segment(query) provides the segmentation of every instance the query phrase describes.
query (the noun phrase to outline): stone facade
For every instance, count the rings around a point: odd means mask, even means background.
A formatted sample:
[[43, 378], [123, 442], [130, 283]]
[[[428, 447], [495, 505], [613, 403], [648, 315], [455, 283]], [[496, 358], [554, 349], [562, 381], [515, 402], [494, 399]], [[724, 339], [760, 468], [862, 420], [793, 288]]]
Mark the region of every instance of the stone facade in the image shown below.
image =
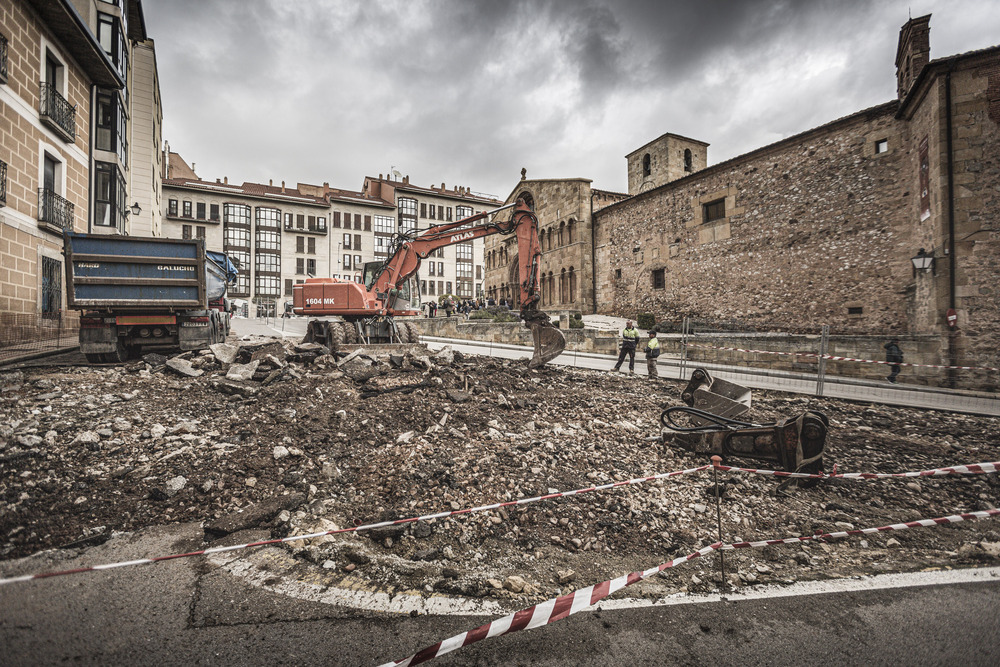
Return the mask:
[[705, 168], [707, 164], [707, 143], [667, 133], [634, 151], [626, 156], [628, 172], [628, 186], [629, 194], [641, 193]]
[[[594, 212], [627, 196], [594, 189], [589, 179], [524, 179], [513, 190], [505, 203], [510, 204], [525, 196], [532, 202], [538, 221], [541, 255], [539, 288], [542, 308], [551, 313], [566, 311], [595, 313], [595, 296], [593, 288], [593, 233], [591, 222]], [[512, 235], [492, 235], [485, 238], [486, 270], [485, 290], [487, 295], [499, 301], [502, 297], [518, 307], [520, 297], [516, 238]]]

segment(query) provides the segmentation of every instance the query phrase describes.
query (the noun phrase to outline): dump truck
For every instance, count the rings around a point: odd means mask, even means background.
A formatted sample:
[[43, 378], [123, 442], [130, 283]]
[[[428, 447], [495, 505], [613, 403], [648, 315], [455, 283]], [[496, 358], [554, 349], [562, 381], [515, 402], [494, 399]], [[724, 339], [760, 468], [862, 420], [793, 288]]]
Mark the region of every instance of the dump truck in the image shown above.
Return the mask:
[[[321, 317], [308, 323], [305, 341], [321, 343], [335, 350], [341, 343], [363, 343], [417, 342], [416, 330], [407, 320], [420, 314], [420, 293], [414, 279], [422, 261], [442, 247], [495, 234], [515, 235], [517, 240], [517, 267], [520, 299], [519, 316], [532, 333], [534, 352], [528, 366], [537, 367], [556, 357], [565, 349], [566, 341], [562, 333], [538, 307], [540, 300], [539, 276], [541, 251], [538, 239], [538, 221], [528, 201], [519, 198], [516, 202], [453, 222], [433, 226], [421, 232], [398, 232], [391, 238], [387, 258], [364, 264], [363, 284], [331, 278], [311, 278], [293, 286], [293, 312], [298, 315]], [[513, 208], [510, 219], [498, 219], [498, 213]]]
[[119, 363], [138, 356], [145, 350], [198, 350], [226, 339], [230, 328], [230, 316], [226, 295], [228, 287], [235, 282], [239, 270], [225, 254], [206, 250], [203, 239], [174, 239], [86, 234], [67, 232], [64, 236], [64, 249], [68, 308], [81, 311], [79, 340], [81, 351], [91, 363]]

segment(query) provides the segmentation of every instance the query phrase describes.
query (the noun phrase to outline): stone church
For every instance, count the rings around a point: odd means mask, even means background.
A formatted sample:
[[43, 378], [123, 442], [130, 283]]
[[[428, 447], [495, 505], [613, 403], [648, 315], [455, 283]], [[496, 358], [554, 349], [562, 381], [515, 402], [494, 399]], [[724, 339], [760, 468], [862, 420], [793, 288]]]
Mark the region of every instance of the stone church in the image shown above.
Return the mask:
[[[532, 180], [522, 177], [507, 202], [525, 194], [533, 199], [541, 226], [543, 309], [629, 316], [651, 312], [659, 321], [684, 318], [739, 320], [753, 326], [786, 331], [814, 330], [825, 323], [838, 332], [939, 336], [942, 357], [954, 362], [996, 366], [1000, 319], [1000, 46], [931, 60], [929, 15], [909, 20], [900, 31], [896, 56], [897, 98], [720, 163], [708, 165], [706, 142], [667, 133], [628, 154], [628, 195], [599, 190], [586, 178]], [[487, 238], [485, 288], [488, 295], [514, 297], [510, 238]]]

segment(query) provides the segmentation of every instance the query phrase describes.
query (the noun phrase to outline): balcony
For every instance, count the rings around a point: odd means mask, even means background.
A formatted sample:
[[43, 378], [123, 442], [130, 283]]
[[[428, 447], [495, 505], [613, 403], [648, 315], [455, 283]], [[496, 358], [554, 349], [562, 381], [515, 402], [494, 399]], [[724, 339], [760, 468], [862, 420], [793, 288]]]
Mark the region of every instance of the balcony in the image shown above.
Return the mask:
[[76, 131], [76, 109], [50, 84], [46, 82], [40, 82], [40, 100], [39, 111], [41, 119], [67, 142], [74, 142]]
[[6, 84], [8, 81], [8, 42], [5, 36], [0, 33], [0, 84]]
[[7, 190], [6, 192], [7, 176], [7, 165], [4, 161], [0, 160], [0, 207], [6, 206], [6, 198]]
[[48, 224], [49, 228], [60, 233], [64, 231], [72, 231], [74, 218], [74, 205], [53, 191], [45, 188], [40, 188], [38, 192], [38, 220]]
[[283, 231], [295, 233], [318, 234], [327, 234], [328, 228], [326, 223], [316, 223], [301, 227], [299, 227], [290, 222], [285, 222]]

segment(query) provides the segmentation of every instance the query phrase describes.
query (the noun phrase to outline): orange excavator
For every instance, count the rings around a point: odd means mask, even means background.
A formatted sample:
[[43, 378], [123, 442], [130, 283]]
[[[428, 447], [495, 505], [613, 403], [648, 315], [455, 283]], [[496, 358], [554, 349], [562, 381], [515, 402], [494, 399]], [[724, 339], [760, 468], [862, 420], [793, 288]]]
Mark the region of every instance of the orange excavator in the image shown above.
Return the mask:
[[[417, 342], [417, 330], [407, 319], [419, 315], [419, 286], [414, 278], [423, 260], [439, 248], [495, 234], [516, 234], [518, 247], [520, 306], [519, 317], [532, 331], [534, 351], [529, 367], [541, 366], [557, 356], [564, 350], [566, 342], [562, 332], [550, 323], [548, 316], [539, 309], [539, 277], [541, 252], [538, 237], [538, 220], [528, 203], [521, 198], [515, 203], [471, 216], [455, 222], [434, 226], [422, 232], [401, 232], [392, 236], [387, 259], [364, 263], [363, 284], [332, 278], [311, 278], [293, 287], [293, 312], [298, 315], [323, 317], [309, 322], [304, 341], [321, 343], [335, 350], [342, 344], [365, 343]], [[513, 208], [511, 218], [497, 221], [497, 213]]]

